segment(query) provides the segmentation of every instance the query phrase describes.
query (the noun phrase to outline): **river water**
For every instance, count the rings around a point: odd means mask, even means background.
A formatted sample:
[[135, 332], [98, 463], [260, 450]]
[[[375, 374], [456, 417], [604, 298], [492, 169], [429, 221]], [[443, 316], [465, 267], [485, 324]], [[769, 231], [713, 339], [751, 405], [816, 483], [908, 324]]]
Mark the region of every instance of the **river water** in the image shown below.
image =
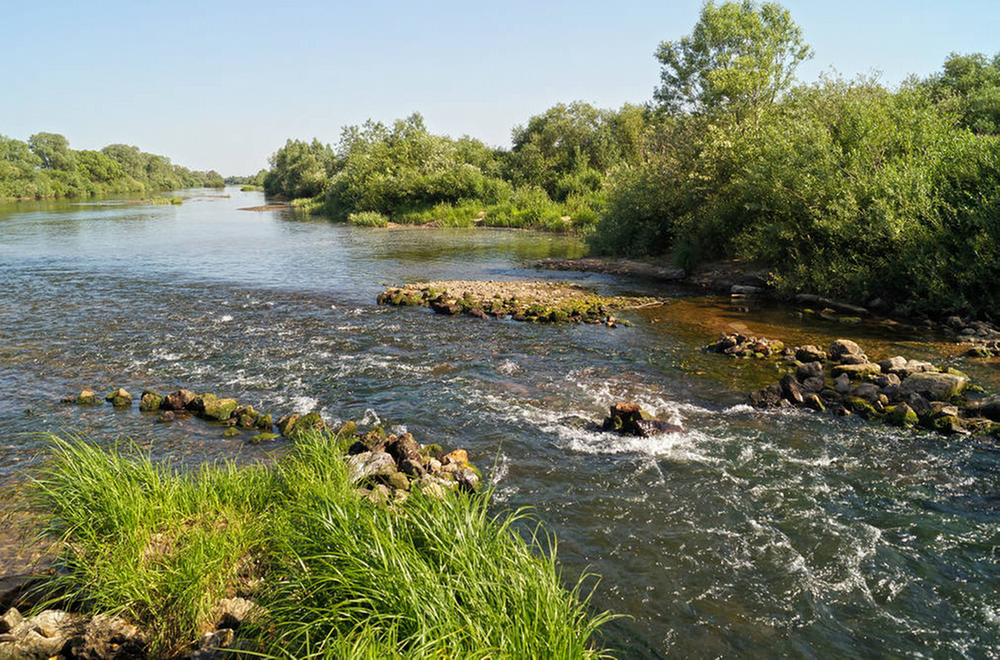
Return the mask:
[[[251, 447], [196, 419], [162, 425], [140, 412], [59, 405], [58, 399], [84, 387], [212, 391], [275, 413], [318, 410], [330, 420], [356, 419], [411, 431], [420, 441], [465, 448], [497, 483], [498, 507], [529, 506], [555, 535], [568, 582], [589, 571], [603, 576], [594, 591], [594, 606], [628, 615], [605, 629], [605, 641], [623, 657], [754, 657], [935, 656], [1000, 657], [1000, 452], [994, 440], [949, 439], [888, 429], [801, 411], [761, 413], [742, 405], [746, 389], [776, 379], [770, 367], [701, 353], [698, 348], [722, 330], [745, 329], [789, 342], [826, 342], [846, 331], [835, 324], [796, 319], [788, 309], [750, 306], [612, 276], [532, 271], [524, 265], [537, 258], [579, 256], [584, 246], [572, 237], [488, 230], [356, 229], [281, 211], [240, 211], [265, 202], [260, 194], [193, 190], [183, 206], [35, 203], [0, 208], [0, 485], [19, 484], [37, 463], [42, 431], [83, 433], [102, 443], [132, 437], [160, 456], [188, 464], [220, 458], [256, 459], [271, 449]], [[635, 327], [547, 326], [437, 316], [425, 309], [376, 307], [383, 284], [459, 279], [546, 278], [584, 283], [603, 292], [670, 295], [674, 304], [626, 314]], [[955, 347], [907, 330], [864, 326], [849, 331], [875, 357], [897, 353], [953, 363], [994, 389], [999, 382], [997, 365], [954, 358]], [[586, 430], [618, 399], [634, 400], [687, 430], [653, 439], [623, 439]], [[24, 557], [8, 540], [0, 549], [0, 567], [13, 570]]]

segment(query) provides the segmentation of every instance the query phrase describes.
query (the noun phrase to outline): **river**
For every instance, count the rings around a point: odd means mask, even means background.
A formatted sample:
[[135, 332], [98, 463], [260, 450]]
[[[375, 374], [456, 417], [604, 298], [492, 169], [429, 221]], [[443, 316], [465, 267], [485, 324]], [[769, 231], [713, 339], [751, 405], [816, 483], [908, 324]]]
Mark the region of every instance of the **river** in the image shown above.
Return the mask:
[[[525, 265], [536, 258], [580, 256], [585, 247], [574, 237], [496, 230], [361, 229], [305, 218], [289, 210], [239, 211], [264, 202], [262, 194], [193, 190], [182, 206], [59, 202], [0, 205], [0, 485], [17, 487], [39, 460], [43, 432], [80, 433], [104, 444], [131, 437], [163, 458], [190, 465], [221, 458], [262, 459], [274, 446], [253, 447], [195, 418], [162, 425], [140, 412], [59, 405], [59, 399], [84, 387], [211, 391], [274, 413], [316, 410], [332, 421], [355, 419], [411, 431], [419, 441], [465, 448], [497, 485], [497, 507], [528, 507], [556, 535], [567, 581], [593, 571], [594, 606], [627, 615], [605, 629], [605, 642], [623, 657], [754, 657], [939, 656], [1000, 657], [1000, 450], [993, 439], [940, 438], [799, 411], [758, 413], [743, 404], [745, 391], [776, 378], [771, 366], [702, 353], [698, 348], [723, 330], [745, 329], [792, 343], [852, 336], [874, 357], [897, 354], [954, 363], [994, 390], [1000, 382], [997, 365], [960, 359], [943, 339], [876, 325], [846, 327], [793, 316], [794, 310], [716, 298], [615, 276], [534, 271]], [[670, 295], [673, 305], [623, 314], [636, 323], [632, 328], [536, 325], [438, 316], [424, 308], [376, 307], [375, 296], [387, 285], [428, 279], [549, 279], [582, 283], [604, 292]], [[587, 430], [618, 399], [634, 400], [687, 430], [650, 439], [628, 439]], [[14, 571], [23, 559], [8, 533], [0, 547], [0, 567]]]

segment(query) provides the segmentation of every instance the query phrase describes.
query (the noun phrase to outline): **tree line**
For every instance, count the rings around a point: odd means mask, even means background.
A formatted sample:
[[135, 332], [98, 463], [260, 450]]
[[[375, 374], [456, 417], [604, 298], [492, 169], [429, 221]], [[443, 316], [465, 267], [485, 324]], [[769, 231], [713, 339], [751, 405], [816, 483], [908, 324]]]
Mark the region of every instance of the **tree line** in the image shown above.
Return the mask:
[[832, 74], [806, 84], [795, 79], [796, 68], [813, 53], [787, 9], [774, 2], [706, 2], [691, 35], [661, 43], [655, 54], [661, 66], [661, 82], [648, 104], [604, 111], [582, 102], [557, 105], [514, 129], [511, 149], [494, 149], [475, 139], [432, 135], [418, 114], [390, 125], [372, 121], [343, 129], [338, 145], [290, 140], [274, 154], [263, 182], [267, 194], [308, 201], [299, 205], [357, 224], [424, 222], [463, 226], [480, 224], [580, 231], [598, 253], [664, 258], [685, 269], [716, 259], [740, 259], [770, 268], [774, 285], [786, 292], [808, 291], [866, 303], [877, 297], [907, 313], [995, 313], [1000, 307], [1000, 290], [993, 285], [1000, 272], [1000, 56], [952, 54], [937, 74], [889, 88], [872, 76], [848, 80]]
[[108, 145], [99, 151], [70, 149], [68, 140], [61, 134], [43, 132], [32, 135], [26, 142], [0, 135], [0, 200], [15, 200], [86, 197], [108, 194], [137, 193], [193, 187], [223, 187], [224, 181], [216, 171], [194, 171], [172, 163], [168, 157], [142, 152], [138, 147], [121, 144]]

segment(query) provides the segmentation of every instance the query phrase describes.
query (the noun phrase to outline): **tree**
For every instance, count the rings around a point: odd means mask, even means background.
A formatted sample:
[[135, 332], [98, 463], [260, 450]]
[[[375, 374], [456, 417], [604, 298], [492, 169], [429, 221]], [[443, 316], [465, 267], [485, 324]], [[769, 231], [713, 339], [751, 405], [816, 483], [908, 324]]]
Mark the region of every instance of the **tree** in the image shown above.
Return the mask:
[[979, 134], [1000, 134], [1000, 53], [991, 59], [980, 53], [965, 55], [952, 53], [944, 63], [943, 72], [933, 77], [927, 82], [935, 98], [950, 107], [956, 108], [961, 115], [962, 125]]
[[717, 5], [710, 0], [703, 5], [700, 18], [692, 34], [677, 41], [665, 41], [660, 44], [655, 56], [661, 63], [661, 86], [654, 92], [663, 109], [673, 113], [690, 112], [698, 114], [719, 111], [735, 113], [737, 118], [775, 101], [793, 83], [796, 66], [812, 54], [810, 47], [804, 43], [801, 30], [784, 7], [774, 2], [759, 3], [748, 0]]
[[41, 165], [43, 169], [74, 171], [76, 167], [76, 161], [73, 153], [69, 148], [68, 140], [62, 135], [53, 133], [41, 132], [29, 137], [28, 144], [31, 149], [41, 160]]

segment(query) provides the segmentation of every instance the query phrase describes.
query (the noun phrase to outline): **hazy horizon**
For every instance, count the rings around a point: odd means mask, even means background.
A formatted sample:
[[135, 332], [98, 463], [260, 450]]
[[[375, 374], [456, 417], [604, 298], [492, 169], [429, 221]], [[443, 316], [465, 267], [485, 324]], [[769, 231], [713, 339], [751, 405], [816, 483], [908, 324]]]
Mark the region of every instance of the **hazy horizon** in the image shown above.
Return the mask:
[[[432, 131], [456, 136], [468, 134], [496, 146], [509, 146], [510, 129], [558, 102], [583, 100], [605, 108], [648, 101], [658, 81], [658, 65], [652, 54], [660, 41], [690, 34], [702, 4], [699, 0], [653, 4], [627, 0], [613, 5], [593, 2], [531, 4], [520, 1], [481, 8], [454, 2], [413, 4], [378, 2], [367, 5], [294, 3], [281, 7], [253, 2], [213, 5], [104, 2], [89, 6], [58, 2], [35, 6], [9, 6], [4, 13], [18, 31], [0, 45], [0, 55], [18, 75], [9, 77], [6, 103], [0, 105], [0, 134], [21, 139], [40, 131], [62, 133], [75, 149], [96, 149], [111, 143], [133, 144], [193, 169], [214, 169], [225, 175], [253, 173], [265, 166], [268, 157], [290, 137], [336, 143], [342, 126], [374, 119], [387, 122], [420, 111]], [[911, 74], [926, 76], [938, 70], [949, 52], [997, 52], [1000, 10], [990, 2], [850, 2], [816, 5], [801, 0], [785, 2], [816, 55], [799, 69], [799, 79], [810, 82], [831, 68], [848, 77], [880, 71], [885, 84], [895, 85]]]

